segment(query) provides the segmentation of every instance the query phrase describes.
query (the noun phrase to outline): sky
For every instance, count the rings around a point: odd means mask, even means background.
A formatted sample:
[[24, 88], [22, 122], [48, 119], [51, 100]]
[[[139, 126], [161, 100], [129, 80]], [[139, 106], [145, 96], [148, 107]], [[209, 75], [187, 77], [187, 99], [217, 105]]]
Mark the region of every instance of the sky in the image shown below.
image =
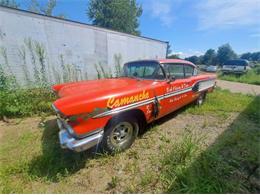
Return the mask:
[[[138, 3], [142, 5], [143, 13], [140, 19], [140, 24], [139, 29], [143, 36], [170, 42], [172, 53], [177, 54], [184, 58], [193, 55], [200, 55], [204, 54], [206, 50], [210, 48], [217, 49], [221, 44], [229, 43], [237, 54], [248, 52], [253, 52], [260, 51], [260, 0], [137, 0]], [[91, 22], [87, 16], [86, 11], [88, 4], [88, 0], [57, 0], [57, 5], [54, 11], [55, 14], [64, 13], [68, 19], [90, 24]], [[23, 10], [27, 8], [30, 0], [17, 0]], [[40, 4], [44, 4], [47, 0], [39, 0]]]

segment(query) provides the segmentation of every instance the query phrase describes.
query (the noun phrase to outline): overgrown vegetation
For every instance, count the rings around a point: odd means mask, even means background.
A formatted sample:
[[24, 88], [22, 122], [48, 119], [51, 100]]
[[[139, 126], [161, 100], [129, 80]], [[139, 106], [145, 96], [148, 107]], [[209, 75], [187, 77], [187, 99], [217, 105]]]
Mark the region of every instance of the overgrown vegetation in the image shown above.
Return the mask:
[[[1, 162], [0, 167], [0, 192], [5, 193], [54, 192], [77, 192], [78, 188], [84, 189], [85, 181], [93, 179], [89, 173], [93, 168], [99, 172], [94, 174], [94, 178], [100, 176], [100, 170], [111, 170], [108, 186], [104, 192], [111, 192], [110, 190], [117, 192], [145, 192], [190, 193], [257, 193], [257, 186], [254, 182], [259, 176], [259, 155], [260, 97], [248, 96], [240, 94], [233, 94], [227, 91], [218, 89], [213, 93], [209, 94], [204, 105], [200, 107], [188, 106], [181, 115], [190, 115], [195, 116], [202, 115], [214, 117], [221, 127], [232, 113], [240, 113], [235, 120], [230, 121], [230, 125], [222, 130], [222, 134], [216, 136], [212, 143], [207, 142], [211, 135], [215, 133], [215, 124], [200, 131], [205, 133], [196, 134], [191, 127], [186, 126], [182, 135], [167, 138], [168, 134], [160, 134], [159, 126], [148, 132], [148, 136], [139, 141], [139, 151], [135, 144], [130, 150], [113, 156], [105, 155], [91, 159], [89, 153], [72, 153], [61, 149], [58, 142], [58, 129], [55, 122], [52, 118], [38, 120], [31, 118], [29, 125], [19, 124], [10, 131], [4, 133], [0, 149], [0, 158]], [[151, 134], [155, 134], [157, 142], [166, 144], [157, 145], [150, 138]], [[140, 181], [132, 180], [133, 176], [139, 177]], [[143, 170], [138, 166], [144, 163]], [[124, 181], [124, 174], [129, 174]], [[156, 150], [152, 155], [150, 150]], [[112, 165], [118, 165], [116, 170]], [[145, 160], [140, 162], [143, 155]], [[31, 128], [39, 125], [37, 129]]]
[[[165, 192], [172, 193], [257, 193], [259, 189], [255, 183], [259, 176], [259, 167], [260, 161], [259, 156], [260, 144], [259, 146], [260, 136], [259, 126], [260, 122], [260, 97], [249, 97], [242, 95], [234, 95], [224, 91], [219, 91], [208, 98], [209, 102], [200, 109], [190, 109], [193, 111], [199, 111], [205, 114], [209, 112], [213, 112], [212, 107], [217, 111], [234, 112], [232, 104], [230, 105], [231, 101], [236, 102], [237, 106], [236, 110], [240, 110], [246, 107], [225, 131], [219, 136], [216, 141], [205, 149], [204, 142], [205, 137], [197, 136], [187, 132], [179, 142], [173, 144], [172, 149], [165, 156], [162, 161], [162, 181], [164, 185]], [[221, 100], [220, 96], [226, 99]], [[227, 102], [228, 98], [232, 100]]]
[[[18, 81], [14, 75], [12, 68], [10, 65], [6, 48], [2, 47], [0, 49], [0, 56], [2, 60], [0, 67], [0, 119], [4, 119], [6, 117], [20, 117], [31, 116], [35, 114], [47, 113], [51, 113], [51, 102], [54, 101], [54, 96], [50, 90], [51, 83], [57, 83], [77, 81], [89, 78], [86, 71], [84, 74], [75, 64], [66, 63], [63, 54], [59, 55], [59, 66], [54, 66], [49, 64], [48, 55], [46, 51], [45, 46], [41, 43], [28, 38], [24, 40], [24, 44], [18, 49], [21, 65], [21, 70], [24, 77], [23, 82]], [[113, 74], [111, 68], [99, 63], [95, 66], [98, 79], [105, 78], [112, 78]], [[119, 54], [114, 54], [114, 75], [120, 76], [121, 70], [122, 56]], [[30, 71], [29, 64], [32, 64], [32, 71]]]
[[259, 63], [256, 67], [250, 70], [246, 73], [242, 75], [227, 74], [223, 75], [224, 74], [219, 74], [218, 78], [219, 78], [223, 80], [233, 81], [238, 82], [251, 84], [260, 85], [260, 65]]
[[116, 54], [114, 55], [115, 69], [115, 76], [117, 77], [121, 76], [122, 70], [122, 58], [121, 54]]
[[0, 91], [0, 119], [3, 119], [5, 117], [11, 118], [12, 117], [22, 117], [35, 115], [48, 114], [52, 113], [51, 105], [55, 99], [55, 98], [54, 94], [49, 90], [51, 89], [38, 88], [34, 88], [36, 89], [22, 89], [12, 90]]
[[112, 78], [112, 73], [110, 68], [107, 68], [107, 70], [105, 70], [104, 66], [100, 63], [94, 65], [97, 75], [98, 80], [99, 79], [106, 78]]
[[188, 109], [184, 112], [194, 114], [205, 115], [213, 113], [218, 115], [221, 116], [228, 116], [230, 112], [240, 112], [244, 110], [250, 103], [254, 98], [254, 96], [249, 95], [245, 95], [238, 93], [235, 94], [230, 92], [227, 90], [222, 90], [218, 88], [217, 88], [214, 93], [209, 93], [206, 98], [206, 102], [203, 106], [199, 107], [188, 107]]
[[55, 96], [48, 88], [37, 88], [23, 89], [17, 86], [15, 78], [12, 76], [6, 75], [0, 65], [0, 120], [12, 117], [21, 117], [43, 114], [49, 114], [52, 112], [51, 108], [51, 104], [54, 100]]
[[121, 76], [122, 70], [122, 57], [120, 53], [114, 55], [114, 66], [113, 64], [114, 70], [114, 74], [113, 74], [111, 69], [108, 65], [108, 67], [106, 67], [102, 63], [94, 64], [95, 71], [96, 69], [96, 74], [98, 79], [107, 78], [112, 78], [113, 76], [117, 77]]
[[[24, 79], [25, 83], [18, 82], [15, 77], [8, 58], [7, 51], [4, 47], [0, 48], [0, 57], [3, 59], [0, 65], [0, 119], [4, 119], [14, 117], [22, 117], [43, 114], [51, 114], [51, 104], [55, 98], [50, 89], [51, 84], [49, 76], [51, 72], [49, 70], [47, 62], [48, 61], [46, 51], [43, 45], [37, 41], [33, 41], [30, 39], [26, 39], [23, 46], [19, 49], [19, 56], [21, 60], [22, 73], [24, 74]], [[69, 79], [67, 81], [71, 80], [75, 80], [75, 75], [71, 76], [71, 73], [74, 69], [71, 68], [64, 73], [69, 75]], [[30, 60], [33, 67], [33, 73], [31, 76], [28, 66], [28, 60]], [[60, 75], [60, 73], [53, 72], [54, 76]], [[56, 83], [62, 81], [61, 79], [55, 81]]]
[[[10, 84], [8, 89], [17, 89], [21, 87], [24, 88], [46, 88], [50, 86], [54, 83], [70, 82], [83, 80], [88, 79], [88, 75], [87, 71], [82, 70], [82, 67], [78, 66], [73, 63], [67, 63], [65, 58], [63, 54], [58, 55], [58, 59], [59, 63], [54, 65], [50, 63], [49, 57], [45, 47], [43, 43], [33, 40], [30, 38], [26, 38], [23, 45], [18, 49], [18, 55], [20, 58], [20, 63], [21, 71], [23, 78], [19, 78], [19, 82], [15, 77], [21, 75], [13, 72], [14, 67], [10, 65], [8, 57], [6, 48], [2, 47], [0, 49], [0, 59], [2, 62], [0, 65], [0, 70], [2, 78], [10, 80], [12, 80], [12, 88]], [[113, 76], [117, 77], [121, 75], [122, 69], [122, 57], [120, 53], [114, 55], [114, 64], [103, 64], [100, 62], [94, 65], [96, 72], [96, 76], [98, 79], [105, 78], [112, 78]]]

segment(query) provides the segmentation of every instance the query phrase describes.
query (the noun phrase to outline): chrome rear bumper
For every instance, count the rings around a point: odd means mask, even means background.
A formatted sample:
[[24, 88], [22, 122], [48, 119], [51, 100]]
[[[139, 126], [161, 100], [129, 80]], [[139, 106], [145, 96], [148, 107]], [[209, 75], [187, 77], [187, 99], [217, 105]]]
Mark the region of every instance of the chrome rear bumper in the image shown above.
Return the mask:
[[78, 139], [75, 138], [71, 136], [68, 132], [68, 130], [66, 130], [59, 119], [57, 119], [57, 122], [60, 129], [59, 136], [60, 144], [62, 148], [64, 148], [69, 149], [74, 151], [79, 152], [86, 150], [98, 144], [102, 140], [103, 134], [103, 129], [101, 129], [96, 133], [88, 136], [84, 138]]

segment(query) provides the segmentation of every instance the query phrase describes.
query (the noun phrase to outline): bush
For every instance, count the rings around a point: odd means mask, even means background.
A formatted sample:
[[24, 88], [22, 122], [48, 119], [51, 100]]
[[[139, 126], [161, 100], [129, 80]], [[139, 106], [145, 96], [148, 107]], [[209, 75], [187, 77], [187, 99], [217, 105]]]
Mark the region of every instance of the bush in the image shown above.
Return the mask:
[[232, 75], [234, 74], [224, 75], [221, 74], [217, 77], [219, 77], [219, 79], [231, 81], [245, 83], [251, 84], [260, 85], [260, 66], [256, 66], [250, 70], [245, 74], [241, 75]]
[[260, 75], [260, 64], [256, 64], [256, 65], [253, 70], [254, 70], [257, 75]]
[[50, 90], [46, 89], [41, 89], [37, 88], [35, 89], [26, 89], [8, 90], [4, 90], [0, 91], [0, 118], [7, 117], [22, 117], [36, 115], [34, 114], [39, 115], [43, 113], [49, 114], [52, 113], [51, 105], [55, 98], [55, 96]]
[[15, 78], [12, 76], [10, 76], [6, 75], [0, 65], [0, 91], [7, 90], [13, 88], [14, 88], [15, 84]]

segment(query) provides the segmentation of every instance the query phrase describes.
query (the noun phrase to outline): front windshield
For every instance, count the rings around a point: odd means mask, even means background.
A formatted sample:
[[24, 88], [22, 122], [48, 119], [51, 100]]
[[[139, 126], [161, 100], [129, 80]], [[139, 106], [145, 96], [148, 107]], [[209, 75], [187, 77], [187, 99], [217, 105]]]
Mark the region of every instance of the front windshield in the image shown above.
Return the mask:
[[164, 75], [158, 63], [153, 61], [141, 61], [139, 62], [131, 62], [124, 65], [124, 76], [128, 77], [132, 77], [144, 79], [164, 79]]

